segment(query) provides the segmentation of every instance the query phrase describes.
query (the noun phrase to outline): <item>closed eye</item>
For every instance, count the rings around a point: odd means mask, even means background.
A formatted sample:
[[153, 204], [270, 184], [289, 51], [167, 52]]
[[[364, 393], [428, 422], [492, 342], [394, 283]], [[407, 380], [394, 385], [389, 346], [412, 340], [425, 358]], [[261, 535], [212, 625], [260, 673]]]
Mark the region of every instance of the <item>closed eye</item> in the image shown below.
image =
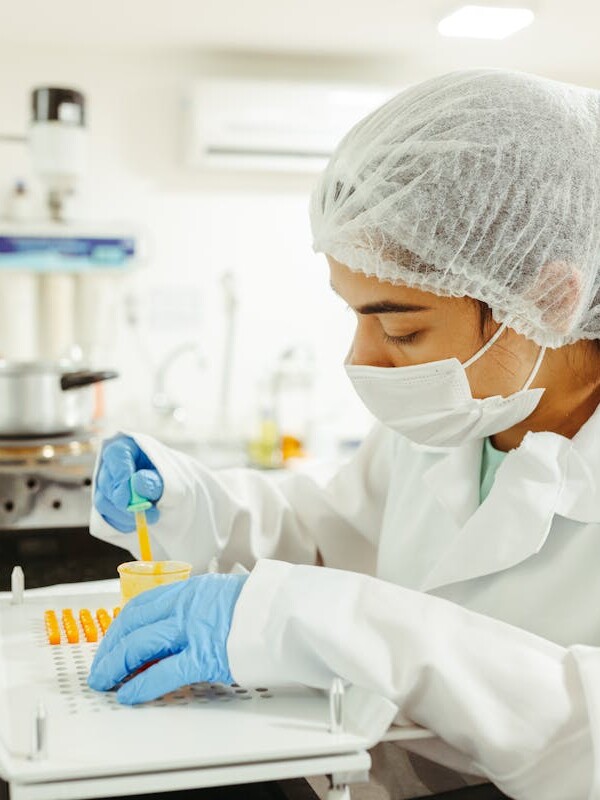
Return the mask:
[[391, 336], [384, 332], [383, 337], [385, 342], [396, 346], [400, 346], [413, 343], [419, 335], [419, 331], [403, 336]]

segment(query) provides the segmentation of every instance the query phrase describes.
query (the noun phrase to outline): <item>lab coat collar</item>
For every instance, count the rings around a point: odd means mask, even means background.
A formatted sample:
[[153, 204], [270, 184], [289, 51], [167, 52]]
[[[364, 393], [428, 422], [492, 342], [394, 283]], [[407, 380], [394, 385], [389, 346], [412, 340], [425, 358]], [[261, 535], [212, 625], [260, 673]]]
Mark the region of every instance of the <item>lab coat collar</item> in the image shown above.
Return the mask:
[[572, 440], [551, 432], [529, 433], [518, 448], [509, 452], [498, 470], [491, 492], [483, 503], [479, 504], [480, 473], [482, 442], [470, 442], [459, 448], [442, 452], [424, 474], [424, 479], [435, 498], [448, 513], [440, 514], [436, 524], [443, 526], [446, 548], [425, 578], [421, 590], [428, 591], [446, 585], [494, 573], [514, 566], [539, 551], [545, 542], [556, 513], [583, 523], [600, 522], [600, 412], [598, 409]]
[[416, 446], [416, 449], [433, 451], [438, 454], [438, 460], [424, 473], [424, 479], [433, 494], [452, 517], [453, 527], [462, 527], [475, 512], [479, 505], [480, 477], [483, 440], [474, 440], [460, 447], [443, 450]]
[[582, 523], [600, 523], [600, 405], [571, 441], [563, 439], [565, 446], [566, 476], [557, 511], [561, 515]]

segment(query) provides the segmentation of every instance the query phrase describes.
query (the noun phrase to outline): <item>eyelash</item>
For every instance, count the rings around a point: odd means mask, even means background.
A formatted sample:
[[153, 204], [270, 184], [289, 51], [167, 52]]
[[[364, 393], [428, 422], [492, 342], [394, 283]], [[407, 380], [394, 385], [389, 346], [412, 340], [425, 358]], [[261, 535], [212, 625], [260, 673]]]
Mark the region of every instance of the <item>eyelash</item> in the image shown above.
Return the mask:
[[397, 346], [399, 346], [413, 343], [418, 335], [418, 331], [405, 336], [390, 336], [384, 332], [383, 337], [385, 342]]

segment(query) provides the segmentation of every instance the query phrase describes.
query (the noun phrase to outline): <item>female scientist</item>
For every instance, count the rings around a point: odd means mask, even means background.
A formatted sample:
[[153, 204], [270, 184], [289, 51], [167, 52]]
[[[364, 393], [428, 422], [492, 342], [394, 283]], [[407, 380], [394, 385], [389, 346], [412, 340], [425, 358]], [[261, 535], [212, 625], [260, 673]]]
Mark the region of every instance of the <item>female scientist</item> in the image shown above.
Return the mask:
[[[555, 671], [564, 661], [532, 657], [524, 674], [517, 656], [508, 664], [494, 648], [497, 619], [509, 624], [517, 643], [527, 630], [547, 640], [541, 652], [571, 645], [600, 645], [600, 411], [600, 92], [501, 70], [474, 70], [439, 77], [409, 89], [359, 123], [340, 144], [312, 196], [311, 215], [315, 249], [327, 255], [333, 288], [356, 313], [357, 325], [346, 368], [353, 386], [379, 422], [349, 464], [324, 488], [298, 474], [276, 483], [258, 473], [242, 470], [215, 473], [144, 435], [118, 436], [104, 444], [97, 473], [91, 533], [136, 552], [128, 482], [157, 505], [150, 513], [154, 546], [160, 556], [189, 560], [200, 573], [215, 556], [225, 572], [237, 561], [253, 569], [249, 576], [210, 575], [156, 590], [131, 602], [100, 648], [89, 680], [94, 689], [110, 689], [141, 663], [163, 659], [118, 690], [121, 702], [138, 704], [193, 681], [231, 681], [251, 685], [297, 682], [327, 688], [335, 675], [393, 698], [406, 717], [438, 732], [442, 739], [413, 746], [420, 754], [464, 773], [487, 776], [516, 797], [530, 798], [532, 753], [545, 753], [546, 765], [559, 763], [548, 754], [563, 734], [569, 742], [571, 713], [536, 701], [537, 669]], [[534, 798], [565, 798], [550, 779]], [[484, 628], [484, 635], [469, 637], [473, 618]]]

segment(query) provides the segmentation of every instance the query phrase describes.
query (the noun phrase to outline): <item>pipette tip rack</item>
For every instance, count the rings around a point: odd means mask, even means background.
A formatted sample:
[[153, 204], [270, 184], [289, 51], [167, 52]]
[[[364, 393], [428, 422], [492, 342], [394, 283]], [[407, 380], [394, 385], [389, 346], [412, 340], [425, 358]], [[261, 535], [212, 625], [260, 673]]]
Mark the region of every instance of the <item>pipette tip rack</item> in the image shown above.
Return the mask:
[[[366, 775], [370, 762], [367, 749], [383, 736], [395, 713], [391, 704], [335, 681], [330, 693], [299, 687], [253, 687], [194, 684], [143, 706], [127, 707], [118, 703], [115, 692], [97, 693], [87, 686], [88, 672], [99, 643], [119, 608], [117, 594], [86, 591], [85, 584], [73, 595], [28, 594], [17, 576], [17, 592], [0, 599], [0, 777], [10, 783], [11, 800], [55, 800], [56, 796], [73, 799], [242, 783], [319, 774]], [[415, 729], [407, 729], [405, 739], [421, 738]]]

